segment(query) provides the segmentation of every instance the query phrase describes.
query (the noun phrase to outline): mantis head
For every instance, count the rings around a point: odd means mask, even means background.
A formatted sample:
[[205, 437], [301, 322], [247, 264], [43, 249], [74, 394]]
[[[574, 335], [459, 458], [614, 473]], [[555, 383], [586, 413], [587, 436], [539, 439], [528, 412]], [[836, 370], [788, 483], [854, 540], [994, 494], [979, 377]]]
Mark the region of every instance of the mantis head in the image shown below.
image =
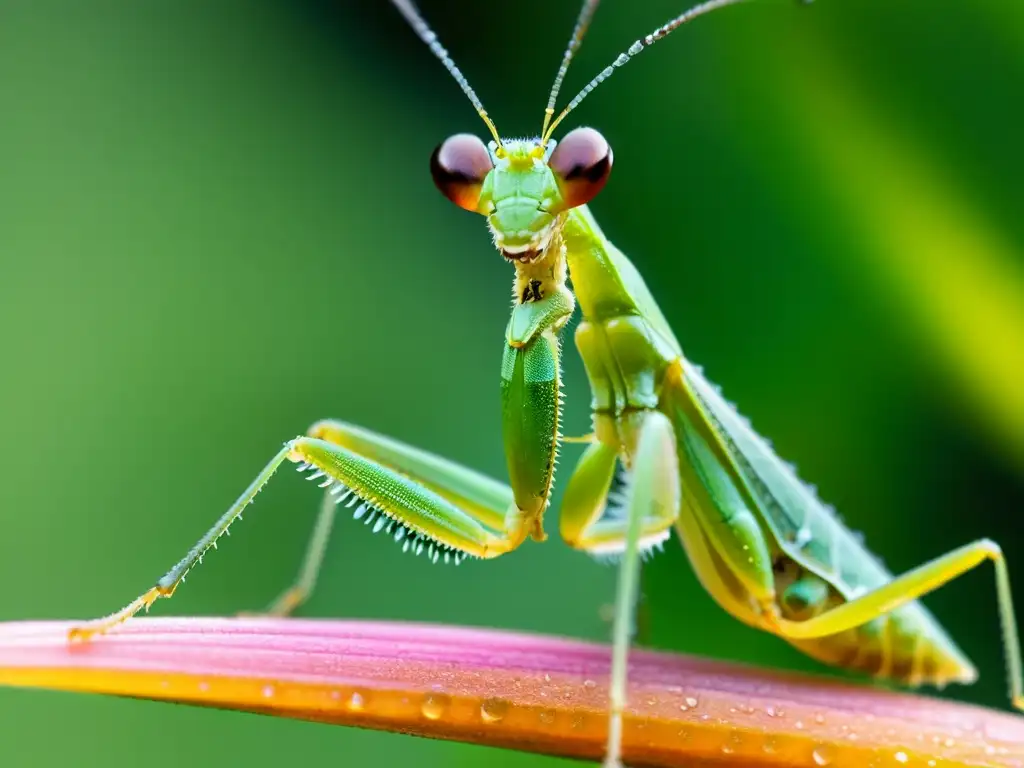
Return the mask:
[[555, 104], [568, 68], [592, 20], [600, 0], [584, 0], [574, 29], [551, 88], [539, 139], [503, 141], [475, 91], [411, 0], [392, 0], [393, 4], [456, 81], [494, 138], [488, 146], [471, 134], [457, 134], [444, 141], [431, 156], [431, 171], [435, 183], [445, 196], [463, 208], [486, 216], [497, 247], [507, 259], [528, 264], [543, 255], [562, 213], [587, 203], [603, 188], [611, 169], [612, 153], [607, 141], [593, 128], [576, 128], [557, 143], [552, 138], [555, 129], [588, 95], [633, 58], [693, 18], [744, 0], [704, 0], [629, 46], [591, 80], [555, 117]]
[[455, 134], [439, 145], [431, 157], [430, 166], [434, 183], [446, 197], [460, 207], [486, 216], [496, 246], [508, 260], [531, 261], [545, 252], [560, 213], [591, 201], [605, 185], [612, 167], [612, 151], [604, 137], [595, 129], [583, 127], [569, 132], [561, 142], [540, 139], [492, 141], [488, 145], [472, 134]]
[[589, 94], [634, 57], [693, 18], [744, 0], [704, 0], [629, 46], [591, 80], [556, 117], [555, 106], [566, 72], [588, 29], [600, 0], [584, 0], [549, 95], [540, 136], [531, 140], [503, 140], [475, 91], [411, 0], [392, 0], [393, 4], [456, 81], [494, 138], [488, 145], [472, 134], [455, 134], [442, 143], [431, 156], [431, 171], [435, 183], [445, 196], [463, 208], [486, 216], [497, 247], [508, 260], [527, 264], [541, 257], [558, 225], [560, 214], [590, 201], [605, 185], [612, 165], [612, 152], [606, 140], [593, 128], [576, 128], [557, 143], [551, 138], [556, 128]]

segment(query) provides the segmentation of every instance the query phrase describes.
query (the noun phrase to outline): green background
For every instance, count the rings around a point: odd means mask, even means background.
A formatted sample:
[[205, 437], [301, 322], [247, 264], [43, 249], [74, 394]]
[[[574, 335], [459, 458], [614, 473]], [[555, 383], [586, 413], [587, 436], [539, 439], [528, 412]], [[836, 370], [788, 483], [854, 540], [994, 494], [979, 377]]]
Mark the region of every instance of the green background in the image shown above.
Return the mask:
[[[229, 504], [280, 444], [320, 417], [337, 416], [399, 437], [503, 477], [497, 375], [511, 272], [493, 250], [483, 222], [452, 207], [431, 185], [426, 159], [451, 132], [484, 130], [457, 88], [386, 2], [0, 1], [0, 619], [87, 617], [119, 607], [164, 572]], [[1002, 542], [1018, 589], [1024, 591], [1024, 369], [1024, 151], [1024, 4], [1001, 0], [823, 0], [810, 7], [764, 0], [698, 20], [618, 72], [567, 123], [599, 126], [615, 149], [616, 170], [593, 209], [608, 235], [636, 261], [688, 352], [897, 572], [985, 534]], [[541, 758], [399, 736], [162, 704], [43, 692], [0, 690], [0, 766], [148, 766], [415, 761], [417, 765], [543, 765]], [[552, 539], [491, 563], [432, 568], [380, 537], [340, 524], [309, 615], [425, 620], [605, 638], [599, 608], [611, 599], [614, 573]], [[506, 135], [533, 134], [577, 8], [571, 1], [424, 2], [424, 9]], [[317, 496], [290, 472], [276, 481], [229, 541], [158, 614], [227, 614], [264, 605], [292, 577], [315, 513]], [[675, 544], [644, 573], [656, 644], [773, 667], [819, 669], [781, 642], [731, 621], [700, 588]], [[979, 684], [947, 695], [1002, 707], [1005, 693], [991, 570], [982, 569], [926, 600], [983, 672]], [[678, 0], [608, 1], [571, 71], [563, 102], [635, 38], [681, 10]], [[588, 395], [580, 364], [568, 346], [566, 432], [588, 431]], [[579, 447], [567, 447], [560, 486]]]

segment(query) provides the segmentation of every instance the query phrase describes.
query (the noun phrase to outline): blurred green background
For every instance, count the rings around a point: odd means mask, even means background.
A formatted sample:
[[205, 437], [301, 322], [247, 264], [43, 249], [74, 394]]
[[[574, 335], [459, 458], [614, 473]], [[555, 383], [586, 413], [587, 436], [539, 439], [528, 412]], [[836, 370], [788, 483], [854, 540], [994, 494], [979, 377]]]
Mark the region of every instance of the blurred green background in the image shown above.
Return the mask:
[[[504, 477], [499, 426], [498, 371], [511, 272], [492, 249], [483, 221], [455, 209], [432, 187], [426, 163], [434, 146], [451, 132], [484, 130], [457, 88], [386, 2], [171, 2], [1, 0], [0, 42], [0, 619], [87, 617], [118, 607], [147, 587], [199, 537], [282, 443], [322, 416], [356, 421]], [[824, 0], [810, 6], [767, 0], [713, 14], [651, 49], [594, 94], [568, 123], [597, 125], [615, 148], [616, 171], [593, 208], [604, 228], [646, 276], [686, 350], [895, 570], [902, 571], [969, 540], [988, 535], [1003, 544], [1024, 609], [1024, 177], [1024, 3]], [[398, 736], [163, 704], [0, 689], [0, 764], [7, 766], [275, 765], [285, 761], [436, 765], [554, 765], [541, 758]], [[427, 620], [606, 638], [599, 607], [611, 601], [614, 572], [551, 540], [494, 562], [444, 569], [404, 555], [386, 539], [340, 523], [309, 615]], [[550, 82], [577, 12], [576, 0], [521, 0], [513, 4], [423, 1], [422, 6], [506, 136], [536, 133]], [[227, 614], [264, 605], [294, 574], [315, 514], [317, 495], [291, 472], [277, 480], [229, 541], [158, 614]], [[778, 641], [733, 622], [701, 590], [676, 545], [644, 573], [655, 645], [770, 666], [821, 670]], [[981, 669], [981, 682], [947, 695], [1002, 707], [1006, 698], [992, 575], [987, 566], [926, 599]], [[563, 102], [630, 43], [682, 9], [680, 0], [605, 3], [569, 77]], [[567, 433], [587, 432], [589, 395], [572, 346], [567, 357]], [[579, 448], [571, 445], [563, 463], [562, 484]]]

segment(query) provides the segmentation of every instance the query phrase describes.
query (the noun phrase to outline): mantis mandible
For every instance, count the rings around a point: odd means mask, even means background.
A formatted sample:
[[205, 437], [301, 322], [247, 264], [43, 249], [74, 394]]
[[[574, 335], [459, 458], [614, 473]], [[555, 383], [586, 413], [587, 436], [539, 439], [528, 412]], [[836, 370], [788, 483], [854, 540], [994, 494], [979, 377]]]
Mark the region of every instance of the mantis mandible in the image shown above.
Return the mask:
[[[526, 140], [503, 139], [473, 89], [410, 0], [391, 1], [460, 86], [491, 133], [488, 145], [470, 133], [451, 136], [436, 148], [429, 163], [435, 186], [457, 206], [485, 217], [498, 251], [514, 269], [513, 304], [504, 339], [501, 375], [504, 443], [510, 486], [445, 459], [346, 422], [325, 419], [283, 446], [224, 515], [158, 583], [120, 611], [75, 628], [70, 636], [80, 641], [110, 630], [174, 591], [286, 460], [294, 462], [326, 491], [299, 578], [268, 610], [288, 615], [311, 594], [339, 503], [345, 503], [358, 521], [392, 537], [405, 551], [456, 564], [467, 557], [489, 559], [515, 550], [528, 539], [544, 541], [543, 516], [549, 504], [560, 437], [560, 334], [579, 304], [582, 317], [574, 336], [591, 388], [593, 429], [566, 487], [559, 520], [561, 537], [572, 547], [620, 562], [614, 620], [606, 765], [620, 765], [622, 714], [626, 701], [627, 659], [641, 557], [676, 532], [702, 585], [725, 610], [743, 622], [776, 635], [823, 662], [911, 685], [974, 681], [977, 670], [928, 611], [915, 600], [987, 560], [994, 561], [1012, 704], [1024, 708], [1020, 649], [1006, 564], [998, 545], [985, 539], [971, 543], [894, 578], [760, 437], [688, 359], [635, 266], [606, 237], [586, 206], [608, 182], [613, 150], [594, 128], [576, 128], [556, 142], [553, 132], [586, 96], [634, 57], [690, 20], [741, 0], [711, 0], [690, 9], [634, 43], [554, 116], [561, 83], [599, 3], [585, 0], [552, 87], [539, 137]], [[623, 492], [611, 491], [617, 472], [623, 480]]]

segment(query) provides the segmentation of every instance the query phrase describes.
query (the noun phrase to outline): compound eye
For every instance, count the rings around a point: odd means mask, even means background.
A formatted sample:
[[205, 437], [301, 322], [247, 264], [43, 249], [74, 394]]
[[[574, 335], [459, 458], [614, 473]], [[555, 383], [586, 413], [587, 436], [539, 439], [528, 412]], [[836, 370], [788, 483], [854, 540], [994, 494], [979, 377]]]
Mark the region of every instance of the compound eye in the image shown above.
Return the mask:
[[549, 166], [556, 176], [567, 208], [571, 208], [586, 204], [593, 199], [604, 186], [610, 174], [612, 163], [612, 151], [608, 143], [599, 132], [591, 128], [581, 127], [570, 132], [557, 144], [549, 160]]
[[483, 182], [493, 166], [490, 154], [481, 139], [471, 134], [457, 134], [450, 137], [437, 147], [431, 156], [430, 167], [434, 183], [447, 198], [460, 207], [470, 211], [477, 211]]

